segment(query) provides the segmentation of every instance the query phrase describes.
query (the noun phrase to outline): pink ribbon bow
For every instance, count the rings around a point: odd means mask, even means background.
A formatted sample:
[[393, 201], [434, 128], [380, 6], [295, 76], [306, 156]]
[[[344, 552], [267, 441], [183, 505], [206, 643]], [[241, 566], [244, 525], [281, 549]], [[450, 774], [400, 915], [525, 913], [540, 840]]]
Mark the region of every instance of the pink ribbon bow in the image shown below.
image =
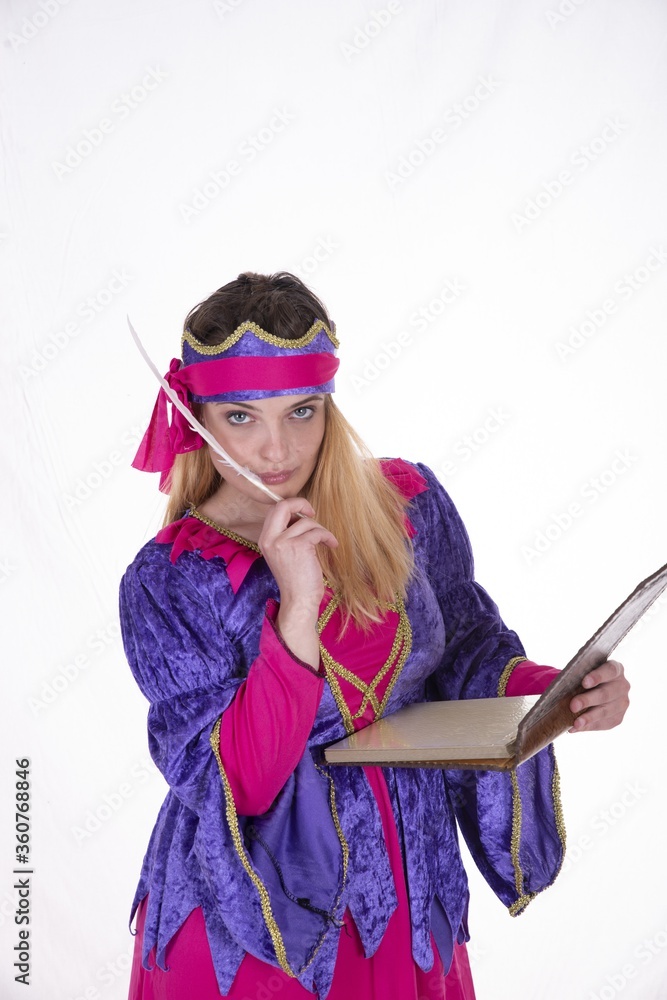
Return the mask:
[[[163, 388], [160, 388], [148, 428], [132, 463], [132, 467], [142, 471], [161, 472], [160, 487], [161, 490], [171, 470], [176, 455], [192, 451], [202, 447], [204, 441], [190, 426], [184, 416], [172, 404]], [[164, 376], [165, 380], [184, 404], [189, 408], [188, 393], [189, 374], [184, 376], [185, 369], [181, 369], [181, 362], [177, 357], [170, 361], [169, 371]], [[171, 407], [171, 423], [169, 423], [168, 407]]]

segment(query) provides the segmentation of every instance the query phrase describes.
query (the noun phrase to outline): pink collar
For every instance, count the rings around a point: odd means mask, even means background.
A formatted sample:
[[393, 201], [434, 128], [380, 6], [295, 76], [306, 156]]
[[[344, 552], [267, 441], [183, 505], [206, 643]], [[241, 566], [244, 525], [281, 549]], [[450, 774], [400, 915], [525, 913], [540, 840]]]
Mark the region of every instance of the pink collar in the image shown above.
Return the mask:
[[[170, 562], [175, 563], [183, 551], [197, 552], [206, 560], [218, 557], [223, 559], [233, 592], [237, 593], [253, 563], [262, 555], [248, 545], [233, 539], [191, 515], [186, 515], [180, 520], [173, 522], [157, 533], [155, 541], [160, 544], [171, 544]], [[411, 465], [401, 459], [380, 459], [383, 473], [396, 487], [403, 496], [409, 499], [428, 489], [426, 481]], [[406, 516], [406, 525], [411, 538], [417, 533]]]
[[253, 563], [261, 557], [260, 553], [247, 545], [233, 539], [191, 515], [185, 517], [163, 528], [156, 536], [156, 542], [163, 544], [173, 544], [169, 559], [174, 564], [183, 551], [198, 552], [204, 559], [223, 558], [233, 592], [236, 593]]

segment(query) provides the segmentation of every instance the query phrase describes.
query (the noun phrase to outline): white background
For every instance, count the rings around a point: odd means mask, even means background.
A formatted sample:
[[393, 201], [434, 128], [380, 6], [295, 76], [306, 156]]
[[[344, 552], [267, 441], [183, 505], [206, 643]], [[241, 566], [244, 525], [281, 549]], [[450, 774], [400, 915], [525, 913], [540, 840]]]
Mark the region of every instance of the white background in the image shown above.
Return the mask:
[[[479, 577], [536, 660], [561, 666], [629, 591], [666, 559], [665, 385], [667, 7], [657, 0], [455, 0], [402, 3], [142, 0], [4, 0], [1, 18], [4, 201], [0, 213], [2, 267], [3, 524], [0, 567], [7, 690], [1, 777], [0, 984], [3, 998], [118, 1000], [125, 998], [132, 941], [125, 926], [143, 854], [165, 787], [146, 753], [145, 703], [129, 672], [118, 635], [116, 590], [127, 563], [160, 526], [164, 503], [156, 478], [129, 468], [158, 388], [128, 337], [128, 312], [162, 371], [178, 351], [181, 325], [188, 308], [245, 269], [297, 271], [328, 304], [342, 343], [337, 402], [376, 453], [424, 461], [439, 472], [470, 528]], [[570, 849], [559, 881], [515, 921], [472, 871], [471, 953], [479, 1000], [655, 1000], [667, 997], [664, 718], [665, 600], [619, 650], [634, 687], [627, 722], [613, 734], [564, 736], [557, 744]], [[14, 758], [32, 759], [31, 992], [14, 983]]]

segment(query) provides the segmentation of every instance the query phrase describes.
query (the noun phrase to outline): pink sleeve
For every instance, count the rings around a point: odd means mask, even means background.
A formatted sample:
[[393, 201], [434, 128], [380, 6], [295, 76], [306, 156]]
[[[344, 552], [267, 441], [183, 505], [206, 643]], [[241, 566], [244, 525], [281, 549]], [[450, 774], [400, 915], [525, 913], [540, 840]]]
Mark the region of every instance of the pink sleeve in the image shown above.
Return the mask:
[[275, 624], [279, 604], [269, 600], [260, 638], [259, 654], [251, 666], [247, 678], [240, 686], [232, 703], [221, 715], [220, 753], [232, 790], [238, 813], [242, 815], [260, 815], [267, 811], [303, 755], [308, 737], [312, 729], [324, 685], [324, 674], [295, 657], [285, 644]]
[[517, 664], [510, 676], [505, 692], [506, 696], [517, 696], [543, 693], [549, 685], [560, 672], [557, 668], [537, 664], [528, 659]]

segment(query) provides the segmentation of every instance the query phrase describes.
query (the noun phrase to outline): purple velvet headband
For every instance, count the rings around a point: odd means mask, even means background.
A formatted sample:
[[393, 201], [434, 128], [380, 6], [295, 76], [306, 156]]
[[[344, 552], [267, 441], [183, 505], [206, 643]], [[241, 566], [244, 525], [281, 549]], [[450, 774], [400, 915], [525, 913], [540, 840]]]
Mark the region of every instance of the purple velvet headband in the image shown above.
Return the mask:
[[[201, 343], [186, 329], [182, 339], [182, 362], [173, 358], [164, 379], [190, 409], [190, 402], [238, 402], [276, 396], [334, 392], [334, 375], [340, 363], [333, 353], [340, 343], [322, 320], [317, 320], [301, 338], [291, 340], [270, 334], [253, 322], [244, 321], [221, 344], [209, 345]], [[131, 465], [142, 471], [161, 471], [160, 489], [164, 486], [176, 455], [203, 447], [203, 439], [191, 428], [182, 414], [173, 405], [171, 424], [168, 417], [169, 400], [164, 390], [160, 388], [149, 426]]]

